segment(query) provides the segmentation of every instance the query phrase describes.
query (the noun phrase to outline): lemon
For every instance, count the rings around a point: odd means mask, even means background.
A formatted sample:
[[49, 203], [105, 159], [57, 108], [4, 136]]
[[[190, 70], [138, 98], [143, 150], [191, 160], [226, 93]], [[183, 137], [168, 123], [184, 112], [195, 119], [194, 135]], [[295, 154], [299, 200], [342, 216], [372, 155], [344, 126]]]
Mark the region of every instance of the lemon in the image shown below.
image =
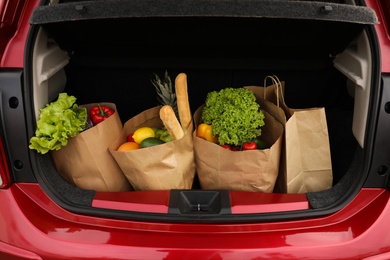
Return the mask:
[[136, 143], [140, 144], [144, 139], [152, 137], [155, 137], [155, 133], [153, 129], [154, 128], [148, 127], [140, 127], [142, 128], [138, 128], [133, 134], [133, 138]]

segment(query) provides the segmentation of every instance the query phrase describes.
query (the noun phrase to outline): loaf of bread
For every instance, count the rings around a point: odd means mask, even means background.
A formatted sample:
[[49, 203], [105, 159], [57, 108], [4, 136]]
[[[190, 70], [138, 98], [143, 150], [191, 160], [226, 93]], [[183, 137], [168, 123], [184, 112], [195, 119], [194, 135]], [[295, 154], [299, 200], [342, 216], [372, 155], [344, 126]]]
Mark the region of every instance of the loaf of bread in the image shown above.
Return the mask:
[[180, 123], [177, 118], [173, 109], [170, 105], [164, 105], [160, 110], [159, 112], [160, 118], [162, 121], [166, 129], [167, 129], [171, 136], [173, 140], [177, 140], [183, 137], [184, 136], [184, 132], [182, 127]]
[[189, 101], [187, 85], [187, 75], [184, 73], [179, 73], [175, 80], [175, 88], [177, 104], [178, 112], [180, 120], [180, 122], [184, 132], [187, 130], [191, 123], [192, 118]]

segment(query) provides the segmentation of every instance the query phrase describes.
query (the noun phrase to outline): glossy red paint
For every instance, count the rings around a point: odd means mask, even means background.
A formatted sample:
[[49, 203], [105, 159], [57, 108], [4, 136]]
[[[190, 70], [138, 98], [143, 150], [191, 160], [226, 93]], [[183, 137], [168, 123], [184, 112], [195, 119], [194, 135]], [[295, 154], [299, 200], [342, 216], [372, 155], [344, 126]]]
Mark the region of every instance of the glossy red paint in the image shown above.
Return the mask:
[[257, 213], [276, 212], [280, 212], [294, 210], [300, 210], [309, 209], [309, 205], [305, 194], [281, 194], [259, 193], [248, 193], [242, 192], [230, 191], [231, 209], [233, 214], [246, 214]]
[[159, 191], [137, 192], [138, 191], [131, 192], [131, 194], [124, 192], [119, 193], [105, 192], [97, 192], [92, 203], [92, 206], [98, 208], [103, 208], [125, 210], [140, 212], [161, 213], [168, 213], [169, 197], [169, 193], [168, 189], [163, 191]]
[[24, 250], [17, 247], [11, 246], [5, 243], [0, 242], [0, 259], [9, 260], [41, 260], [42, 258], [35, 254], [35, 253]]
[[27, 35], [30, 27], [29, 24], [29, 18], [34, 8], [39, 4], [39, 0], [9, 0], [1, 1], [0, 7], [2, 12], [0, 31], [2, 37], [7, 36], [0, 41], [0, 53], [4, 55], [0, 55], [0, 67], [15, 68], [23, 68], [24, 62], [24, 51]]
[[[0, 259], [115, 259], [252, 259], [256, 258], [281, 259], [321, 259], [325, 258], [342, 259], [390, 259], [390, 234], [387, 229], [390, 216], [389, 192], [381, 189], [363, 189], [350, 204], [334, 214], [322, 217], [288, 221], [239, 224], [198, 224], [152, 223], [78, 215], [61, 208], [47, 196], [37, 184], [14, 184], [9, 189], [0, 189], [0, 199], [2, 206], [0, 213]], [[266, 195], [258, 194], [251, 196], [238, 192], [231, 192], [232, 214], [267, 212], [308, 208], [306, 199], [301, 195], [289, 195], [271, 198]], [[100, 193], [96, 195], [93, 206], [165, 214], [167, 210], [169, 192], [165, 191], [154, 198], [132, 192], [128, 197]], [[11, 35], [4, 46], [5, 52], [0, 61], [0, 68], [23, 68], [24, 48], [29, 27], [28, 18], [39, 0], [26, 1], [16, 33]], [[390, 43], [383, 15], [380, 11], [379, 0], [366, 0], [367, 5], [375, 10], [381, 23], [376, 27], [381, 46], [382, 72], [390, 72]], [[111, 201], [113, 196], [117, 197], [115, 203]]]
[[0, 188], [7, 188], [10, 183], [10, 177], [7, 159], [3, 144], [3, 141], [1, 137], [0, 140]]
[[[382, 69], [381, 69], [384, 74], [390, 72], [390, 36], [389, 34], [390, 30], [389, 25], [390, 27], [390, 17], [387, 17], [387, 23], [385, 16], [386, 13], [382, 11], [382, 7], [386, 6], [388, 9], [390, 5], [384, 4], [389, 0], [366, 0], [367, 6], [373, 9], [376, 13], [380, 24], [375, 25], [378, 38], [380, 42], [380, 45]], [[390, 9], [387, 13], [387, 15], [390, 15]]]
[[363, 189], [351, 203], [338, 212], [325, 217], [279, 222], [236, 224], [199, 224], [151, 223], [77, 215], [63, 209], [49, 199], [37, 184], [18, 184], [0, 192], [0, 201], [4, 202], [3, 207], [9, 209], [0, 213], [1, 226], [0, 241], [35, 253], [44, 259], [63, 259], [67, 258], [88, 259], [228, 259], [251, 259], [257, 257], [289, 258], [302, 259], [310, 255], [310, 259], [320, 259], [325, 256], [329, 258], [360, 259], [390, 251], [390, 233], [382, 227], [387, 226], [390, 213], [389, 192], [381, 189]]

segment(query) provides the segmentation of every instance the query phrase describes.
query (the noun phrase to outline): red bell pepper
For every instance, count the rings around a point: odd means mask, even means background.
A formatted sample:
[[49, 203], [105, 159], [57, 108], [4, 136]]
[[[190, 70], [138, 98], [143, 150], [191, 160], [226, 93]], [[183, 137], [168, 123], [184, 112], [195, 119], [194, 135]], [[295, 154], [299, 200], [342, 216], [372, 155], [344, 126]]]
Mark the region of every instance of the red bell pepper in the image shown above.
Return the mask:
[[128, 134], [127, 138], [127, 142], [135, 142], [133, 137], [133, 133], [129, 133], [131, 134]]
[[98, 103], [97, 105], [92, 107], [90, 110], [90, 118], [94, 126], [95, 125], [96, 125], [103, 121], [112, 115], [115, 111], [108, 107], [109, 106], [101, 105]]

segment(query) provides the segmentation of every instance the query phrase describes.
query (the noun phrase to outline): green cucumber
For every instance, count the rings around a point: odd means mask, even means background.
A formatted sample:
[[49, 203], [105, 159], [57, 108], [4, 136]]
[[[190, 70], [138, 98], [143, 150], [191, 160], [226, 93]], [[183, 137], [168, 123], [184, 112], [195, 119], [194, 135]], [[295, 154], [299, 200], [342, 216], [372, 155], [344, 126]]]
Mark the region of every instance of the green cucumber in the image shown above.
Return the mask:
[[261, 150], [270, 148], [265, 142], [257, 138], [253, 140], [256, 144], [257, 145], [257, 149]]
[[144, 148], [151, 147], [157, 145], [158, 145], [166, 143], [158, 138], [154, 137], [150, 137], [145, 139], [140, 143], [140, 148]]

